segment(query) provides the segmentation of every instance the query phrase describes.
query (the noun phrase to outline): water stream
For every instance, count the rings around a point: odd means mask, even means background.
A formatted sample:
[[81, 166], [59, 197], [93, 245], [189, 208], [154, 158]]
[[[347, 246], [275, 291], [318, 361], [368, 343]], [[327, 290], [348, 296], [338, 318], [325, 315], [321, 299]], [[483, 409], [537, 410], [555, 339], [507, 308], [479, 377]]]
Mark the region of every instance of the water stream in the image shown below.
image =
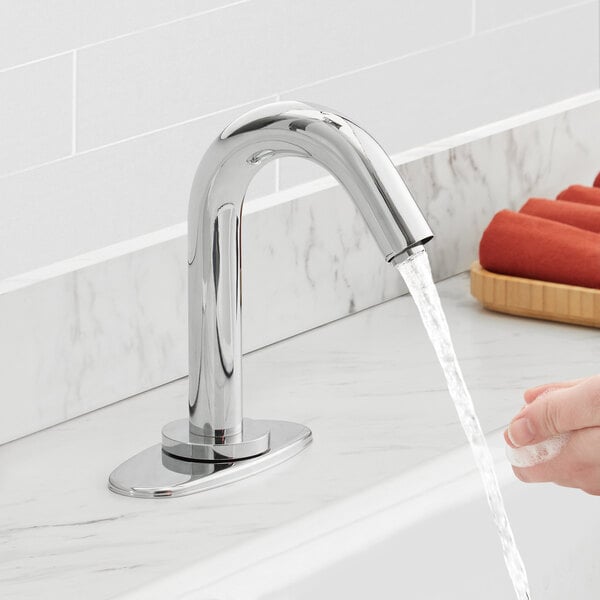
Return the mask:
[[517, 596], [518, 600], [530, 600], [529, 585], [524, 565], [516, 544], [505, 508], [491, 454], [474, 408], [473, 402], [463, 377], [452, 342], [448, 325], [432, 275], [427, 254], [424, 250], [415, 254], [397, 266], [405, 281], [414, 300], [443, 370], [450, 395], [454, 403], [484, 485], [486, 495], [501, 542], [505, 562]]

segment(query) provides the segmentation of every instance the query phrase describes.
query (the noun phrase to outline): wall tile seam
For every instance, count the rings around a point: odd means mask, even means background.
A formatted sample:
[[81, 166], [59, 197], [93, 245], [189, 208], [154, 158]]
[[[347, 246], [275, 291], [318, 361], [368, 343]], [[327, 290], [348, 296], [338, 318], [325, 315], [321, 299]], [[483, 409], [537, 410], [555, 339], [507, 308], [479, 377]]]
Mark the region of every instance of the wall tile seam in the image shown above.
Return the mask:
[[[72, 120], [74, 129], [72, 133], [72, 153], [49, 161], [34, 164], [22, 169], [5, 173], [0, 173], [0, 180], [54, 164], [76, 156], [80, 156], [140, 138], [195, 122], [204, 118], [208, 118], [227, 111], [251, 105], [257, 102], [270, 99], [275, 101], [280, 100], [282, 95], [302, 90], [320, 84], [350, 76], [389, 64], [424, 53], [434, 51], [465, 40], [471, 38], [470, 34], [444, 43], [444, 44], [432, 46], [417, 50], [410, 53], [354, 69], [326, 78], [318, 80], [279, 92], [275, 92], [266, 96], [248, 101], [237, 105], [227, 106], [219, 110], [197, 116], [138, 134], [86, 149], [80, 152], [76, 152], [76, 116], [77, 110], [76, 87], [76, 56], [80, 48], [56, 55], [42, 60], [51, 60], [60, 56], [73, 55], [73, 93]], [[25, 67], [36, 63], [28, 63]], [[243, 0], [247, 1], [258, 1], [256, 0]]]
[[213, 117], [228, 111], [250, 106], [259, 102], [271, 102], [275, 101], [276, 96], [271, 94], [270, 95], [254, 99], [244, 103], [227, 107], [173, 124], [169, 125], [102, 145], [77, 152], [58, 157], [52, 160], [34, 164], [22, 169], [0, 174], [0, 181], [10, 177], [16, 176], [75, 158], [87, 155], [102, 150], [113, 147], [139, 139], [176, 128], [191, 124], [201, 120]]
[[[490, 33], [507, 29], [531, 22], [540, 19], [559, 14], [565, 12], [578, 9], [588, 5], [599, 5], [599, 0], [583, 0], [581, 1], [570, 5], [539, 13], [504, 23], [497, 26], [479, 29], [477, 25], [476, 14], [475, 15], [475, 21], [474, 25], [475, 29], [474, 35], [476, 36], [489, 34]], [[479, 0], [473, 0], [475, 5]]]
[[[587, 5], [598, 5], [600, 0], [584, 0], [586, 1], [568, 7], [552, 11], [493, 29], [482, 31], [473, 36], [469, 34], [442, 44], [425, 48], [397, 57], [349, 71], [343, 73], [271, 95], [232, 106], [228, 106], [213, 112], [204, 114], [182, 121], [170, 124], [163, 127], [148, 131], [102, 145], [93, 147], [78, 153], [74, 151], [70, 154], [52, 160], [34, 164], [22, 169], [0, 174], [0, 180], [6, 178], [64, 161], [76, 156], [81, 156], [92, 152], [147, 136], [173, 128], [178, 127], [231, 110], [263, 100], [278, 98], [282, 95], [302, 90], [312, 86], [342, 78], [419, 55], [430, 52], [463, 42], [474, 37], [482, 37], [498, 31], [540, 19], [563, 12], [580, 8]], [[21, 66], [25, 68], [30, 64], [54, 59], [59, 56], [76, 55], [80, 48], [48, 57]], [[197, 16], [238, 5], [257, 0], [240, 0], [240, 1], [204, 12]], [[73, 99], [73, 123], [76, 118], [76, 99]], [[195, 19], [193, 15], [179, 20]], [[598, 84], [600, 88], [600, 68], [598, 78]], [[120, 37], [125, 37], [135, 34], [131, 33]], [[76, 140], [76, 130], [72, 137]], [[155, 29], [160, 26], [155, 26], [148, 29]], [[0, 75], [7, 70], [0, 70]]]
[[313, 86], [323, 84], [377, 68], [388, 65], [431, 52], [443, 49], [448, 47], [465, 41], [472, 38], [470, 33], [440, 44], [426, 47], [404, 54], [350, 70], [325, 78], [313, 81], [309, 83], [280, 91], [279, 94], [281, 96], [300, 91]]
[[[432, 45], [381, 61], [353, 69], [325, 78], [295, 87], [273, 92], [269, 96], [273, 95], [279, 98], [284, 95], [296, 92], [318, 85], [374, 69], [417, 56], [452, 46], [474, 38], [481, 38], [500, 31], [575, 9], [588, 5], [598, 4], [598, 0], [584, 0], [583, 2], [553, 11], [549, 11], [541, 15], [523, 19], [519, 21], [496, 28], [478, 32], [473, 35], [471, 32], [467, 34], [440, 44]], [[173, 127], [179, 126], [197, 119], [218, 114], [214, 112], [201, 115], [188, 120], [166, 125], [160, 128], [111, 142], [107, 144], [87, 149], [83, 152], [88, 152], [130, 140]], [[232, 110], [241, 105], [224, 107], [219, 112]], [[262, 99], [257, 99], [243, 104], [250, 104]], [[599, 85], [600, 83], [600, 71], [599, 73]]]
[[[216, 115], [217, 114], [255, 103], [267, 99], [280, 99], [282, 95], [288, 94], [308, 88], [312, 86], [332, 81], [383, 66], [422, 54], [445, 48], [446, 47], [469, 39], [472, 35], [468, 34], [466, 36], [462, 36], [441, 44], [427, 47], [398, 56], [343, 72], [335, 75], [281, 91], [274, 90], [265, 96], [258, 98], [249, 100], [237, 105], [229, 105], [222, 108], [217, 111], [201, 114], [186, 120], [168, 124], [162, 127], [124, 138], [120, 138], [111, 142], [83, 150], [76, 155], [86, 154], [90, 152], [112, 146], [176, 127], [191, 123], [200, 119]], [[1, 178], [7, 175], [2, 175]]]
[[71, 117], [71, 156], [76, 155], [77, 151], [77, 54], [78, 50], [73, 50], [72, 55], [72, 105], [71, 109], [72, 113]]
[[281, 96], [325, 83], [384, 66], [430, 52], [443, 49], [473, 39], [486, 37], [494, 33], [534, 21], [539, 20], [588, 5], [600, 4], [600, 0], [585, 0], [576, 5], [548, 12], [538, 17], [527, 18], [520, 21], [479, 32], [474, 35], [468, 34], [441, 44], [417, 50], [406, 54], [369, 65], [306, 84], [279, 92], [280, 97]]
[[[0, 69], [1, 74], [60, 57], [68, 55], [77, 50], [83, 50], [149, 31], [157, 29], [200, 17], [204, 15], [232, 8], [236, 6], [252, 2], [258, 2], [261, 0], [237, 0], [235, 2], [168, 21], [125, 33], [120, 35], [100, 40], [99, 41], [67, 49], [63, 51], [6, 67]], [[475, 33], [486, 33], [510, 27], [533, 20], [576, 8], [589, 4], [598, 4], [598, 0], [584, 0], [581, 2], [565, 7], [537, 14], [518, 20], [509, 22], [497, 27], [479, 30]], [[474, 21], [473, 27], [476, 27], [476, 11], [475, 7], [478, 0], [472, 0], [472, 17]]]
[[63, 51], [6, 67], [0, 69], [0, 75], [7, 72], [63, 56], [66, 56], [77, 50], [83, 50], [91, 48], [132, 36], [189, 20], [201, 17], [208, 14], [221, 11], [252, 2], [258, 2], [261, 0], [237, 0], [227, 4], [174, 19], [132, 31], [79, 46], [67, 49]]
[[[275, 172], [275, 183], [274, 187], [275, 191], [275, 195], [281, 191], [280, 180], [280, 159], [276, 159], [274, 164]], [[275, 97], [275, 101], [277, 102], [281, 101], [281, 94], [277, 94]]]
[[[59, 157], [50, 161], [34, 164], [22, 169], [0, 174], [0, 180], [69, 159], [75, 156], [79, 156], [127, 142], [173, 128], [178, 127], [231, 110], [269, 99], [280, 99], [282, 95], [301, 90], [319, 84], [349, 76], [375, 68], [389, 64], [424, 53], [434, 51], [465, 40], [470, 38], [470, 33], [439, 45], [434, 45], [382, 61], [354, 69], [320, 80], [316, 80], [297, 87], [278, 92], [276, 91], [266, 96], [248, 101], [237, 105], [223, 107], [217, 111], [207, 113], [138, 134], [86, 149], [80, 152], [75, 152], [75, 141], [77, 136], [76, 127], [77, 99], [73, 98], [73, 125], [75, 129], [72, 134], [73, 139], [72, 144], [73, 148], [71, 154]], [[76, 55], [81, 47], [43, 60], [51, 60], [59, 56]], [[76, 84], [76, 74], [73, 73], [73, 83], [74, 89]], [[244, 2], [258, 1], [260, 0], [244, 0]], [[75, 58], [72, 69], [76, 69]]]

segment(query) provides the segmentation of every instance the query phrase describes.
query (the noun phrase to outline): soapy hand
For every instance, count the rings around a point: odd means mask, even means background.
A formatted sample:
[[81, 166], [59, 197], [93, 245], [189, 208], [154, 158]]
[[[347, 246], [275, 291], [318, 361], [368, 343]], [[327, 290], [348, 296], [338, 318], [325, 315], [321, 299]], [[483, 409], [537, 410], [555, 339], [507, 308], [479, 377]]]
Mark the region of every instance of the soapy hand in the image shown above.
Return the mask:
[[600, 375], [579, 380], [548, 384], [527, 390], [524, 395], [526, 405], [514, 418], [505, 433], [505, 439], [511, 448], [528, 447], [555, 438], [558, 442], [563, 441], [564, 446], [557, 455], [549, 460], [527, 467], [513, 467], [516, 476], [524, 482], [547, 482], [551, 481], [563, 486], [579, 488], [590, 494], [600, 495]]

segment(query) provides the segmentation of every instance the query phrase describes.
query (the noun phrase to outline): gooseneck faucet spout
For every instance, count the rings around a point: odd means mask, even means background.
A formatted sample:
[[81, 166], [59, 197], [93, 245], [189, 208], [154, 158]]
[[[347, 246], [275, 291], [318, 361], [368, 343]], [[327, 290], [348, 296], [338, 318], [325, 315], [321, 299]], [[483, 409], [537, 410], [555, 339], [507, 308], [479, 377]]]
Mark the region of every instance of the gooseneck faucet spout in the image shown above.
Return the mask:
[[352, 122], [328, 110], [297, 102], [278, 102], [249, 112], [227, 127], [206, 153], [198, 169], [191, 192], [188, 223], [189, 255], [189, 360], [190, 374], [189, 397], [190, 421], [194, 433], [217, 439], [239, 435], [242, 429], [241, 350], [241, 287], [240, 282], [242, 205], [249, 182], [267, 162], [276, 158], [294, 156], [313, 160], [330, 171], [349, 193], [368, 225], [386, 260], [390, 261], [415, 246], [431, 239], [432, 233], [410, 193], [388, 156], [372, 137]]
[[201, 161], [192, 186], [188, 217], [189, 383], [189, 420], [174, 421], [163, 428], [161, 460], [164, 468], [184, 475], [182, 482], [167, 485], [132, 483], [131, 469], [122, 470], [144, 452], [125, 463], [110, 476], [110, 489], [128, 495], [152, 497], [190, 493], [242, 477], [280, 461], [302, 449], [311, 439], [310, 431], [303, 426], [280, 421], [253, 421], [243, 418], [241, 374], [241, 302], [242, 206], [248, 185], [257, 172], [269, 161], [283, 157], [300, 157], [317, 162], [331, 173], [347, 191], [364, 218], [386, 261], [397, 263], [432, 238], [433, 234], [406, 186], [387, 154], [371, 136], [351, 121], [327, 109], [298, 102], [278, 102], [250, 111], [229, 125], [212, 144]]

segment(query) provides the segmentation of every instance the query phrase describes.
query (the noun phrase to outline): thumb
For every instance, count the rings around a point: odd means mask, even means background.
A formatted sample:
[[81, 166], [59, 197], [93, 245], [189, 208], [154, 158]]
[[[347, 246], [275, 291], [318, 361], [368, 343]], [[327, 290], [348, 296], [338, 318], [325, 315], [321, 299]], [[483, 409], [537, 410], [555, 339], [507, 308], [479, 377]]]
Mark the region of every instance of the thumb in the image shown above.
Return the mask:
[[600, 426], [600, 375], [583, 380], [571, 387], [549, 390], [523, 409], [511, 423], [507, 431], [507, 436], [512, 445], [516, 447], [538, 443], [559, 434], [589, 427]]

